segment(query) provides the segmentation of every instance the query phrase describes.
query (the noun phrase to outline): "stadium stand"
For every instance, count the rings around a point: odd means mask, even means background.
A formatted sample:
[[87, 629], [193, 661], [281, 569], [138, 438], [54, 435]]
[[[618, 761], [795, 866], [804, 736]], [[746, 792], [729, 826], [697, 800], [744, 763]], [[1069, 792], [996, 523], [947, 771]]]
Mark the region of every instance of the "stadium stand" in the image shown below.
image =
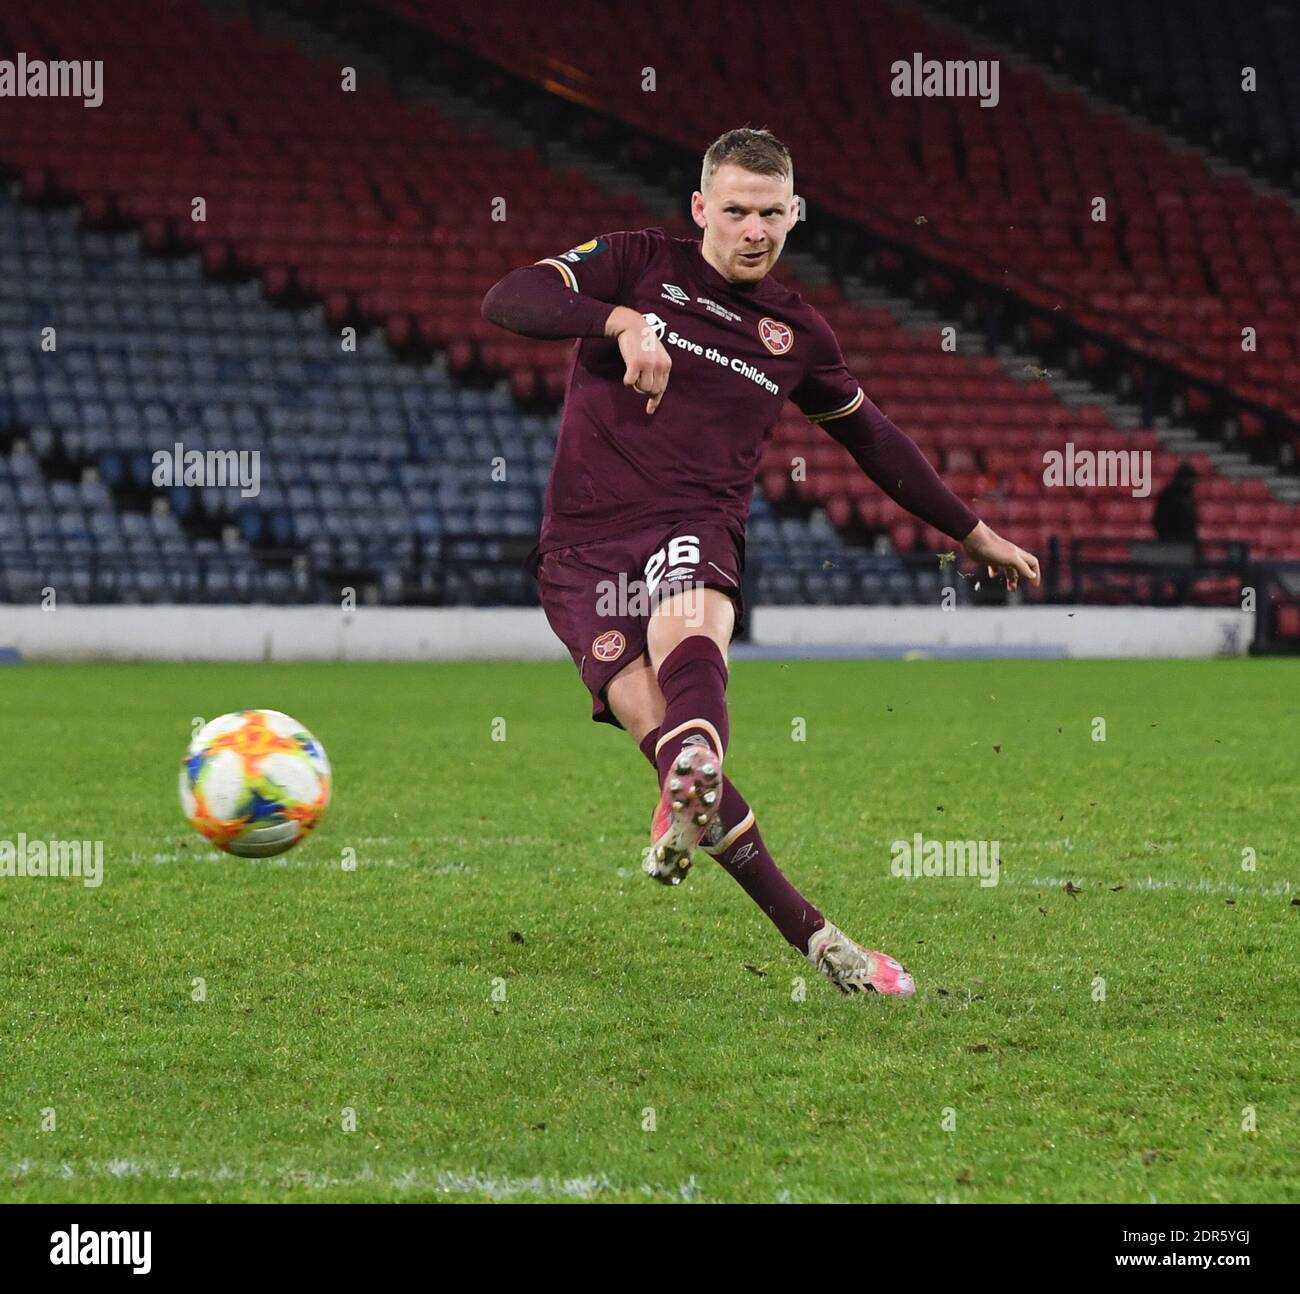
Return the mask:
[[[5, 287], [0, 303], [1, 423], [20, 448], [0, 456], [0, 592], [10, 602], [34, 602], [47, 585], [72, 601], [330, 601], [347, 585], [371, 586], [381, 602], [530, 604], [533, 588], [516, 560], [537, 532], [540, 496], [554, 446], [556, 417], [520, 413], [506, 389], [468, 389], [449, 380], [444, 363], [403, 364], [376, 331], [343, 363], [320, 308], [273, 309], [257, 282], [234, 286], [206, 281], [197, 258], [143, 256], [138, 234], [82, 231], [75, 210], [34, 210], [0, 197]], [[823, 518], [775, 520], [757, 499], [750, 538], [765, 574], [764, 599], [792, 603], [859, 593], [862, 581], [883, 600], [933, 599], [939, 576], [888, 555], [849, 550]], [[259, 454], [260, 492], [245, 499], [238, 487], [153, 487], [154, 454], [180, 443], [190, 452], [232, 447]], [[58, 350], [42, 353], [31, 344], [41, 328], [55, 324]], [[484, 464], [497, 455], [510, 465], [505, 482], [493, 482]]]
[[[1196, 153], [1175, 151], [1157, 131], [1138, 129], [1117, 112], [1097, 110], [1077, 92], [1051, 84], [1032, 68], [1001, 66], [999, 110], [985, 112], [974, 99], [894, 97], [886, 71], [896, 58], [968, 59], [992, 55], [919, 11], [897, 9], [878, 0], [836, 10], [835, 23], [791, 22], [789, 7], [766, 0], [689, 11], [673, 4], [610, 3], [594, 13], [541, 11], [527, 5], [441, 6], [418, 0], [384, 0], [391, 10], [557, 91], [614, 112], [643, 131], [694, 146], [738, 121], [780, 117], [782, 135], [798, 159], [800, 189], [813, 203], [900, 238], [973, 276], [1112, 336], [1129, 348], [1286, 416], [1291, 425], [1268, 453], [1293, 466], [1300, 412], [1300, 355], [1295, 324], [1300, 294], [1300, 218], [1282, 198], [1257, 194], [1241, 177], [1215, 173]], [[642, 39], [632, 68], [617, 34], [634, 14]], [[1252, 322], [1260, 335], [1258, 351], [1243, 353], [1241, 329]], [[1095, 197], [1108, 200], [1108, 220], [1092, 219]], [[701, 105], [693, 87], [706, 81], [718, 89]], [[658, 73], [653, 94], [643, 90], [642, 66]], [[1243, 428], [1245, 438], [1262, 432], [1258, 416]], [[734, 58], [719, 59], [712, 50], [734, 48]], [[805, 93], [815, 68], [817, 94]]]
[[[294, 43], [260, 32], [246, 17], [216, 18], [194, 2], [163, 6], [130, 0], [110, 31], [68, 3], [2, 18], [5, 48], [110, 54], [121, 88], [93, 113], [69, 104], [17, 100], [0, 151], [33, 208], [0, 207], [13, 240], [4, 299], [8, 438], [27, 449], [7, 456], [4, 471], [27, 482], [20, 527], [26, 555], [95, 556], [88, 597], [336, 599], [340, 585], [361, 584], [374, 601], [529, 603], [533, 593], [516, 562], [535, 532], [568, 349], [501, 335], [477, 315], [483, 289], [508, 268], [570, 244], [577, 234], [664, 223], [634, 193], [618, 193], [424, 105], [403, 103], [381, 82], [340, 94], [337, 65], [315, 66]], [[1152, 432], [1115, 426], [1105, 404], [1061, 399], [1051, 384], [1013, 375], [996, 356], [941, 353], [936, 330], [907, 327], [890, 307], [862, 306], [828, 283], [805, 282], [781, 269], [829, 317], [870, 392], [996, 524], [1014, 525], [1021, 542], [1045, 550], [1087, 538], [1113, 559], [1150, 532], [1150, 500], [1082, 490], [1063, 504], [1041, 482], [1042, 451], [1062, 446], [1150, 450], [1156, 490], [1179, 462]], [[760, 601], [931, 601], [944, 579], [934, 555], [952, 544], [903, 515], [858, 473], [845, 452], [789, 409], [769, 445], [750, 539]], [[1294, 508], [1272, 498], [1262, 478], [1223, 478], [1202, 458], [1203, 536], [1276, 556], [1298, 555]], [[262, 450], [266, 485], [255, 501], [229, 491], [173, 489], [166, 503], [148, 488], [148, 454], [179, 439], [188, 446]], [[52, 566], [6, 557], [11, 597], [30, 597]], [[58, 354], [32, 357], [34, 330], [47, 319], [66, 330]], [[41, 511], [70, 505], [77, 489], [81, 524], [46, 526]], [[829, 150], [809, 147], [807, 173], [829, 181]], [[883, 161], [852, 149], [849, 184]], [[941, 154], [923, 162], [933, 184], [952, 183]], [[343, 355], [338, 338], [348, 325], [360, 330], [356, 354]], [[581, 37], [597, 83], [609, 66]], [[498, 456], [508, 464], [506, 482], [491, 482], [487, 465]], [[146, 529], [159, 553], [152, 573], [145, 570]], [[118, 548], [94, 540], [109, 533], [134, 539]], [[76, 198], [87, 228], [58, 203]], [[792, 125], [804, 129], [806, 105], [791, 109]], [[504, 194], [508, 219], [490, 215]]]

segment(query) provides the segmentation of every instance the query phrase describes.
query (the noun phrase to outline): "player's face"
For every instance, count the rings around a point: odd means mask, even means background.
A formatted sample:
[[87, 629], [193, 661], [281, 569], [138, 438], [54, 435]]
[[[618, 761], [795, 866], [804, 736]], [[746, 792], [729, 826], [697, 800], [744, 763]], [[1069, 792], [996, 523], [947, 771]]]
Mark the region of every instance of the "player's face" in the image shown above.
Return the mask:
[[775, 266], [796, 216], [792, 177], [780, 178], [752, 173], [733, 163], [723, 163], [712, 176], [706, 192], [694, 192], [691, 211], [703, 234], [703, 254], [709, 264], [732, 283], [758, 283]]

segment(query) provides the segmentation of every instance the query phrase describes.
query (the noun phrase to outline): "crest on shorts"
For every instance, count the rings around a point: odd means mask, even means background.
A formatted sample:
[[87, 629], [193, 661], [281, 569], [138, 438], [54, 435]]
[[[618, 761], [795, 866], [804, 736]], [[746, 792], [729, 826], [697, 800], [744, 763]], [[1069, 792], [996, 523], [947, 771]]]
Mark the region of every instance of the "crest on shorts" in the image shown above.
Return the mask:
[[624, 636], [619, 630], [609, 630], [596, 637], [592, 644], [591, 653], [598, 661], [607, 662], [617, 660], [623, 653], [626, 647], [626, 641]]
[[790, 350], [794, 340], [792, 327], [768, 317], [764, 317], [759, 321], [758, 328], [759, 336], [768, 350], [775, 355], [782, 355]]

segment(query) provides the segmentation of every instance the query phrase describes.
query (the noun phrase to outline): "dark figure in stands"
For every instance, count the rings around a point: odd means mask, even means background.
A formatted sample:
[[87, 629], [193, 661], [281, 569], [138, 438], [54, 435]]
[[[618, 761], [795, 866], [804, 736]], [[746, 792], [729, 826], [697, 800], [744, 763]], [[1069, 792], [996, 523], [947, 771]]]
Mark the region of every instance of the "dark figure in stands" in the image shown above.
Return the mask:
[[[1194, 563], [1198, 524], [1194, 485], [1198, 474], [1190, 464], [1182, 464], [1158, 496], [1154, 516], [1154, 525], [1158, 539], [1164, 542], [1191, 545], [1193, 549], [1192, 559]], [[1168, 600], [1176, 606], [1187, 601], [1193, 578], [1190, 572], [1174, 578], [1171, 582], [1172, 590]]]
[[1194, 487], [1197, 473], [1190, 464], [1180, 466], [1170, 481], [1158, 495], [1154, 518], [1154, 524], [1157, 536], [1161, 541], [1193, 544], [1197, 543], [1197, 515]]

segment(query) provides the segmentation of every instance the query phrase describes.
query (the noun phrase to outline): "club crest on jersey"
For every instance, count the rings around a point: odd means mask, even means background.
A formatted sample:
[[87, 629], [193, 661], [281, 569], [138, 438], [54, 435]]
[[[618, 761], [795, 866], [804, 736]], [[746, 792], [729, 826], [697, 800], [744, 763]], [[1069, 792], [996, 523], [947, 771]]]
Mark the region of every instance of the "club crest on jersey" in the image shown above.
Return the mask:
[[608, 248], [608, 243], [602, 239], [594, 239], [583, 243], [566, 252], [560, 254], [558, 259], [570, 263], [578, 263], [602, 252]]
[[595, 659], [604, 662], [608, 662], [616, 660], [622, 655], [626, 647], [626, 641], [624, 636], [619, 630], [610, 630], [597, 636], [592, 643], [591, 653]]
[[775, 355], [782, 355], [790, 350], [794, 340], [792, 327], [768, 317], [764, 317], [759, 321], [758, 328], [759, 336], [768, 350]]

